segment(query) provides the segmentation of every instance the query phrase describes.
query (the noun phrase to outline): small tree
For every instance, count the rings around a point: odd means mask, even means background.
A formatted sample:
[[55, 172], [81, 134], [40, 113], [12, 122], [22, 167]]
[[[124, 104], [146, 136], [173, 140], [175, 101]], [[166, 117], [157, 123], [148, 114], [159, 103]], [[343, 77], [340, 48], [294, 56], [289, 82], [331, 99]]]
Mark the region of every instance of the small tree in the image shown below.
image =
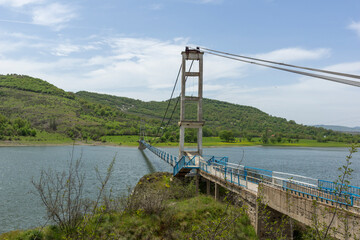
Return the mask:
[[113, 170], [113, 168], [115, 161], [115, 156], [109, 166], [105, 178], [102, 178], [97, 168], [95, 169], [97, 177], [100, 182], [99, 190], [95, 201], [91, 201], [85, 198], [84, 193], [84, 185], [85, 173], [81, 172], [81, 158], [75, 161], [73, 160], [73, 151], [69, 164], [68, 169], [61, 172], [56, 172], [50, 169], [46, 171], [42, 169], [39, 181], [32, 180], [32, 183], [46, 208], [48, 219], [52, 221], [58, 225], [60, 229], [64, 231], [66, 235], [70, 235], [74, 233], [77, 228], [82, 222], [82, 217], [88, 215], [94, 215], [99, 207], [100, 201], [104, 195], [105, 189]]
[[49, 125], [51, 130], [56, 131], [57, 130], [57, 126], [56, 119], [55, 118], [51, 118], [50, 121], [50, 125]]
[[[340, 212], [339, 214], [340, 203], [342, 199], [345, 195], [345, 201], [350, 201], [344, 193], [348, 192], [351, 176], [353, 169], [349, 166], [352, 164], [351, 160], [354, 153], [358, 152], [359, 145], [353, 144], [349, 149], [349, 154], [346, 158], [346, 162], [343, 166], [338, 169], [340, 174], [334, 183], [337, 187], [335, 188], [333, 193], [336, 195], [335, 202], [335, 206], [333, 209], [329, 209], [328, 212], [330, 215], [330, 223], [326, 224], [320, 221], [318, 214], [314, 211], [312, 231], [307, 235], [313, 239], [320, 240], [331, 239], [330, 233], [331, 231], [335, 232], [337, 230], [333, 225], [336, 216], [342, 217]], [[345, 232], [344, 239], [349, 239], [350, 236], [348, 232], [348, 227], [347, 219], [342, 219], [345, 224]], [[314, 209], [318, 208], [317, 207], [317, 203], [318, 202], [314, 201]], [[326, 211], [321, 214], [326, 214]]]
[[252, 142], [252, 138], [254, 138], [250, 135], [247, 135], [246, 138], [248, 142]]
[[261, 141], [265, 144], [267, 144], [269, 142], [269, 138], [268, 138], [267, 134], [263, 134], [261, 138]]
[[220, 139], [221, 139], [226, 142], [234, 142], [235, 140], [235, 139], [234, 135], [232, 131], [224, 130], [222, 131], [221, 131], [219, 135]]

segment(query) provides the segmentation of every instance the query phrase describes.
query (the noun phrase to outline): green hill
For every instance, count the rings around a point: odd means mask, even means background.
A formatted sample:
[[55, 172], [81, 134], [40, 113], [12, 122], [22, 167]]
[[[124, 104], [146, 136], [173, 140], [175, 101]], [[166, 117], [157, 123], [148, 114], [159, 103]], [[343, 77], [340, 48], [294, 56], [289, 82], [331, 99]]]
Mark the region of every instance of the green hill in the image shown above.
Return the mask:
[[[327, 129], [297, 124], [292, 120], [289, 121], [284, 118], [274, 117], [253, 107], [229, 103], [205, 98], [203, 101], [204, 118], [206, 122], [204, 129], [204, 136], [218, 136], [221, 131], [228, 130], [232, 131], [235, 137], [260, 137], [266, 134], [269, 139], [274, 138], [309, 139], [317, 139], [320, 141], [348, 141], [352, 139], [352, 135], [338, 133]], [[100, 103], [107, 106], [116, 108], [124, 112], [147, 118], [161, 120], [166, 110], [169, 101], [155, 102], [156, 101], [145, 102], [128, 98], [82, 91], [75, 93], [78, 97], [93, 103]], [[172, 120], [168, 128], [172, 131], [176, 131], [175, 136], [178, 132], [177, 125], [180, 109], [179, 104], [175, 105], [178, 99], [172, 99], [170, 107], [165, 119], [165, 123], [171, 117], [172, 111], [176, 105]], [[196, 116], [196, 105], [186, 105], [186, 112], [193, 116]], [[154, 134], [154, 131], [146, 131]], [[169, 138], [172, 134], [167, 134]]]
[[[87, 138], [98, 140], [102, 135], [137, 134], [138, 116], [123, 113], [123, 112], [104, 105], [88, 102], [78, 98], [74, 94], [68, 93], [42, 80], [25, 76], [11, 75], [6, 76], [0, 76], [0, 113], [2, 117], [11, 122], [15, 119], [20, 118], [29, 122], [33, 128], [51, 133], [59, 133], [67, 135], [70, 137]], [[0, 131], [0, 136], [6, 136], [19, 135], [10, 133], [7, 131]]]
[[[16, 119], [21, 119], [25, 122], [21, 126], [26, 126], [28, 135], [36, 135], [33, 130], [38, 131], [44, 131], [51, 134], [55, 133], [64, 135], [74, 138], [100, 140], [102, 136], [131, 135], [138, 135], [140, 126], [145, 127], [148, 135], [156, 136], [163, 116], [169, 101], [154, 102], [154, 101], [146, 102], [129, 98], [87, 92], [69, 93], [40, 79], [13, 74], [11, 75], [0, 75], [0, 120], [0, 138], [5, 140], [14, 136], [23, 136], [15, 123]], [[206, 122], [204, 129], [204, 136], [218, 136], [225, 130], [229, 131], [236, 137], [249, 138], [260, 137], [279, 142], [288, 139], [318, 139], [318, 141], [341, 141], [345, 142], [358, 141], [357, 137], [350, 134], [338, 133], [328, 129], [300, 125], [291, 120], [289, 121], [283, 118], [274, 117], [255, 108], [209, 99], [203, 99], [204, 118]], [[162, 141], [170, 140], [176, 142], [178, 138], [178, 127], [179, 105], [176, 105], [177, 99], [173, 99], [163, 125], [164, 129], [172, 113], [173, 117], [163, 134]], [[196, 115], [196, 105], [186, 105], [186, 113]], [[186, 138], [189, 142], [197, 140], [193, 131], [188, 130]]]
[[74, 99], [74, 98], [73, 94], [66, 92], [47, 82], [37, 78], [33, 78], [25, 75], [9, 74], [7, 75], [0, 75], [0, 87], [4, 87], [22, 90], [34, 92], [39, 93], [43, 93], [60, 96], [65, 97], [72, 99]]

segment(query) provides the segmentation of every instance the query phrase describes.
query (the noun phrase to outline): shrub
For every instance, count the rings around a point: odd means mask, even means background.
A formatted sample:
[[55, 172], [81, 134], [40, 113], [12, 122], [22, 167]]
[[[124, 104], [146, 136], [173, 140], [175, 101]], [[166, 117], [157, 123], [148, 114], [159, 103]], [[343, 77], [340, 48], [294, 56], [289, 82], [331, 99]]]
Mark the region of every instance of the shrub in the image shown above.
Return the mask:
[[32, 230], [29, 230], [24, 232], [24, 233], [17, 237], [18, 240], [38, 240], [43, 239], [44, 235], [43, 234], [40, 230], [36, 229]]
[[97, 167], [96, 172], [97, 178], [100, 182], [100, 186], [95, 201], [91, 201], [85, 198], [84, 189], [84, 182], [85, 174], [81, 172], [81, 158], [75, 161], [74, 161], [72, 156], [67, 170], [60, 172], [56, 172], [50, 169], [46, 171], [42, 169], [39, 181], [32, 180], [32, 184], [36, 189], [47, 211], [48, 219], [56, 223], [61, 230], [68, 236], [74, 233], [83, 223], [83, 217], [92, 216], [99, 213], [100, 202], [105, 193], [105, 188], [112, 173], [115, 160], [115, 156], [109, 166], [105, 178], [102, 178]]

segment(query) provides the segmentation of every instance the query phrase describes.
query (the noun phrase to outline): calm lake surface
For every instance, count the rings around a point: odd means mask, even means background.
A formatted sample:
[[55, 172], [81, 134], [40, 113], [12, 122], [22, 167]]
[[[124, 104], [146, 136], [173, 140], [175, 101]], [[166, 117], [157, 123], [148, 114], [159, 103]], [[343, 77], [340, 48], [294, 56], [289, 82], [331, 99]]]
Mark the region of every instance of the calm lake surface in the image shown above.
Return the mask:
[[[73, 150], [73, 146], [57, 146], [53, 147], [0, 147], [0, 233], [18, 229], [26, 229], [46, 224], [45, 217], [46, 213], [39, 197], [34, 192], [34, 188], [31, 183], [32, 178], [38, 180], [42, 169], [46, 170], [50, 168], [57, 171], [61, 171], [67, 168]], [[204, 148], [204, 155], [228, 156], [230, 162], [237, 163], [243, 159], [241, 164], [254, 167], [297, 174], [331, 181], [335, 180], [338, 174], [337, 169], [345, 163], [345, 157], [348, 153], [347, 148], [317, 148], [261, 147], [234, 147], [230, 148]], [[81, 158], [85, 175], [85, 187], [87, 196], [92, 197], [99, 183], [96, 179], [94, 168], [97, 166], [101, 172], [105, 173], [108, 166], [112, 159], [116, 156], [116, 162], [110, 184], [114, 192], [126, 194], [128, 187], [134, 186], [142, 176], [153, 171], [165, 171], [172, 172], [172, 168], [147, 150], [144, 151], [147, 158], [136, 148], [98, 146], [75, 146], [73, 159]], [[352, 185], [360, 186], [360, 153], [355, 153], [352, 166], [354, 170], [353, 174]], [[178, 148], [166, 148], [165, 151], [177, 155]]]

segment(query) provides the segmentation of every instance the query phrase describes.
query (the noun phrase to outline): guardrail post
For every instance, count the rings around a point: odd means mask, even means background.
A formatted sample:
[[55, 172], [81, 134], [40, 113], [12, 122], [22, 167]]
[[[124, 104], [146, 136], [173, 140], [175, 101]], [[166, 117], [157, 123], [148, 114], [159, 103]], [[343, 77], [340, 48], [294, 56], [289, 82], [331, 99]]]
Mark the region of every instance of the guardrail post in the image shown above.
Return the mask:
[[[226, 166], [224, 169], [224, 174], [225, 178], [224, 176], [225, 180], [226, 180], [227, 171], [226, 173]], [[223, 167], [222, 166], [222, 168], [223, 168]]]

